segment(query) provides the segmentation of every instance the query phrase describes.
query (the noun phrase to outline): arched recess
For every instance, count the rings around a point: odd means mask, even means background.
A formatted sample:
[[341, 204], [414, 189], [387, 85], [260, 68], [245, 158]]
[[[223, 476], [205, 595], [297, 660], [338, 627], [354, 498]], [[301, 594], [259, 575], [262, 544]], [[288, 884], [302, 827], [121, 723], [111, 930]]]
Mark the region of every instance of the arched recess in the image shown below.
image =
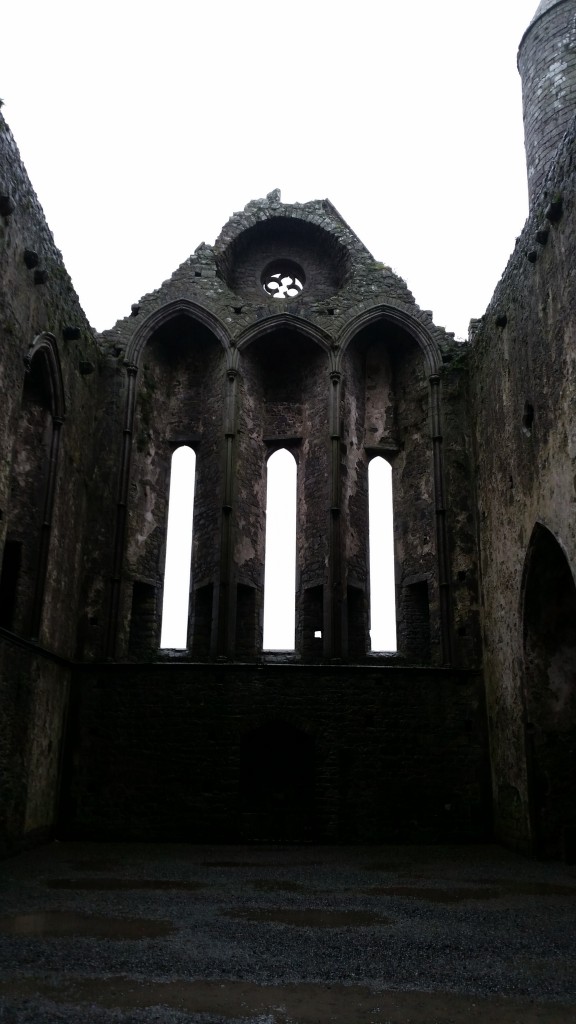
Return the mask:
[[391, 325], [406, 333], [421, 349], [426, 375], [433, 375], [438, 373], [442, 363], [440, 350], [433, 336], [425, 325], [418, 319], [401, 308], [385, 304], [380, 304], [364, 310], [349, 322], [338, 340], [340, 351], [344, 353], [352, 341], [360, 331], [383, 322]]
[[0, 625], [35, 639], [39, 639], [51, 532], [61, 430], [65, 412], [64, 389], [56, 341], [53, 335], [43, 332], [35, 338], [26, 355], [22, 398], [13, 452], [7, 529], [0, 575]]
[[327, 561], [326, 511], [329, 506], [327, 396], [329, 358], [327, 348], [314, 336], [286, 325], [279, 317], [275, 330], [269, 330], [269, 325], [245, 338], [241, 346], [238, 382], [238, 439], [236, 469], [236, 526], [233, 544], [233, 558], [237, 584], [236, 633], [236, 650], [243, 658], [259, 654], [263, 648], [262, 624], [265, 547], [266, 469], [268, 454], [283, 448], [294, 454], [298, 462], [297, 503], [298, 534], [297, 539], [296, 652], [307, 655], [318, 649], [314, 633], [322, 630], [322, 607]]
[[179, 298], [162, 306], [149, 315], [136, 330], [126, 349], [125, 360], [126, 364], [139, 367], [146, 347], [156, 334], [172, 322], [183, 317], [206, 328], [217, 339], [224, 350], [228, 350], [230, 346], [230, 339], [225, 327], [219, 319], [203, 307], [187, 299]]
[[305, 842], [314, 839], [315, 812], [315, 746], [313, 738], [307, 733], [289, 723], [273, 720], [245, 734], [242, 738], [240, 754], [239, 821], [240, 840], [247, 842]]
[[365, 310], [347, 326], [340, 340], [339, 368], [342, 373], [342, 436], [346, 446], [346, 470], [342, 498], [342, 522], [348, 532], [345, 560], [347, 574], [348, 634], [350, 643], [358, 646], [363, 634], [367, 650], [367, 628], [356, 621], [359, 612], [367, 615], [367, 602], [362, 581], [368, 578], [367, 555], [367, 468], [369, 459], [379, 454], [392, 463], [394, 483], [394, 511], [397, 581], [398, 649], [412, 661], [450, 663], [452, 655], [451, 631], [450, 564], [447, 534], [441, 423], [440, 374], [441, 356], [435, 339], [421, 320], [398, 308], [384, 305]]
[[572, 571], [565, 554], [556, 538], [543, 524], [537, 523], [532, 534], [525, 562], [522, 592], [524, 666], [524, 692], [526, 723], [528, 777], [533, 836], [536, 850], [541, 856], [576, 858], [576, 588]]
[[[202, 658], [210, 653], [213, 625], [213, 598], [218, 581], [221, 502], [220, 486], [222, 449], [224, 438], [223, 410], [226, 398], [225, 355], [222, 342], [204, 323], [175, 304], [155, 315], [129, 350], [140, 362], [127, 366], [129, 386], [124, 421], [124, 448], [121, 464], [108, 649], [110, 657], [116, 652], [116, 635], [119, 630], [122, 643], [118, 653], [128, 652], [132, 657], [150, 656], [151, 649], [160, 647], [160, 597], [164, 570], [166, 525], [172, 451], [185, 444], [193, 448], [197, 455], [195, 505], [197, 514], [192, 553], [194, 588], [192, 598], [192, 653]], [[150, 621], [149, 632], [153, 639], [145, 652], [130, 648], [131, 638], [143, 635], [135, 617], [141, 612]], [[150, 334], [150, 323], [157, 325]], [[123, 579], [126, 583], [121, 600]], [[203, 623], [195, 630], [197, 620]]]
[[258, 341], [268, 335], [272, 335], [284, 332], [291, 332], [309, 340], [320, 347], [327, 355], [331, 352], [333, 345], [333, 340], [331, 336], [307, 321], [291, 314], [282, 313], [277, 315], [267, 317], [265, 322], [252, 325], [243, 332], [237, 343], [238, 350], [242, 352], [250, 346], [253, 342]]

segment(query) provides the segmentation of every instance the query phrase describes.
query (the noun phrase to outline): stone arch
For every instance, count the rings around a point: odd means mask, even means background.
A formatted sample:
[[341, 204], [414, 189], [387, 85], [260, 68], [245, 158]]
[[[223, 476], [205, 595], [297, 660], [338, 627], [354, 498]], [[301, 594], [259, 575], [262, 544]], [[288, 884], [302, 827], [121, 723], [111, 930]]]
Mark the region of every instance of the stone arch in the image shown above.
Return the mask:
[[12, 465], [7, 531], [0, 575], [0, 624], [36, 639], [39, 637], [47, 571], [60, 443], [60, 432], [65, 412], [64, 387], [56, 340], [52, 334], [44, 331], [33, 340], [24, 359], [25, 373], [19, 417], [15, 460]]
[[573, 572], [560, 542], [546, 526], [537, 521], [529, 543], [524, 566], [521, 595], [523, 646], [523, 675], [529, 796], [533, 842], [540, 856], [576, 858], [576, 588]]
[[[382, 454], [393, 466], [394, 513], [397, 591], [398, 649], [413, 661], [440, 660], [447, 665], [452, 659], [450, 573], [450, 563], [447, 534], [441, 420], [440, 366], [442, 357], [436, 340], [421, 319], [400, 308], [382, 304], [364, 310], [347, 325], [339, 340], [338, 368], [342, 374], [343, 405], [343, 435], [347, 444], [347, 472], [342, 498], [343, 517], [349, 519], [347, 560], [349, 615], [354, 619], [354, 607], [366, 609], [366, 600], [361, 601], [362, 581], [367, 578], [367, 488], [368, 460]], [[420, 642], [423, 621], [431, 623], [430, 643]], [[355, 480], [356, 487], [347, 494], [346, 481]], [[362, 634], [361, 623], [354, 628], [358, 636]]]
[[26, 372], [30, 371], [33, 361], [38, 358], [42, 361], [45, 377], [49, 388], [50, 396], [51, 412], [54, 419], [63, 420], [65, 416], [65, 400], [64, 387], [58, 350], [55, 336], [48, 332], [41, 332], [34, 340], [25, 357]]
[[[237, 512], [234, 539], [234, 561], [239, 604], [238, 623], [246, 623], [246, 615], [240, 610], [240, 599], [251, 603], [255, 627], [248, 632], [254, 637], [253, 653], [262, 651], [263, 568], [265, 563], [265, 545], [267, 456], [280, 448], [288, 448], [298, 464], [297, 487], [297, 507], [298, 537], [297, 542], [296, 651], [305, 655], [304, 626], [312, 588], [316, 599], [318, 590], [325, 587], [327, 552], [326, 510], [329, 506], [329, 438], [328, 415], [330, 392], [328, 340], [320, 331], [294, 317], [280, 315], [245, 333], [239, 345], [237, 440], [235, 471]], [[243, 644], [242, 636], [236, 630], [236, 644]]]
[[185, 316], [209, 329], [220, 342], [224, 350], [228, 350], [230, 346], [230, 337], [223, 323], [212, 313], [193, 301], [184, 298], [180, 298], [163, 305], [152, 313], [138, 326], [127, 347], [125, 357], [125, 362], [130, 365], [139, 366], [146, 346], [156, 332], [178, 316]]
[[347, 324], [338, 340], [340, 353], [344, 353], [352, 340], [358, 333], [366, 327], [381, 321], [386, 321], [398, 326], [411, 335], [421, 349], [426, 370], [429, 375], [437, 374], [442, 363], [440, 350], [438, 345], [429, 329], [417, 318], [396, 306], [381, 304], [364, 310], [357, 315]]
[[[108, 656], [117, 656], [117, 640], [120, 631], [124, 648], [128, 646], [130, 631], [131, 590], [143, 583], [153, 590], [145, 605], [154, 608], [154, 633], [160, 637], [160, 595], [162, 584], [169, 469], [172, 451], [180, 445], [190, 445], [198, 455], [196, 503], [206, 500], [212, 506], [218, 501], [218, 489], [209, 486], [208, 478], [217, 479], [219, 469], [206, 466], [207, 460], [219, 465], [224, 434], [222, 411], [225, 405], [225, 366], [233, 355], [226, 330], [219, 319], [188, 300], [178, 299], [157, 309], [136, 331], [127, 348], [125, 360], [127, 381], [112, 573], [109, 623], [106, 648]], [[218, 546], [213, 536], [207, 544], [199, 531], [194, 540], [195, 551], [212, 552], [210, 567], [199, 566], [196, 579], [205, 579], [206, 589], [214, 587]], [[218, 520], [218, 511], [212, 507], [212, 514], [202, 517], [205, 523]], [[198, 346], [190, 344], [187, 335], [195, 332]], [[211, 609], [211, 597], [205, 595], [204, 604]], [[210, 443], [206, 443], [206, 429], [210, 434]], [[150, 522], [160, 527], [150, 531]]]
[[329, 334], [303, 318], [290, 314], [285, 313], [269, 317], [263, 322], [252, 325], [245, 330], [237, 341], [237, 347], [240, 352], [244, 351], [255, 341], [268, 334], [285, 329], [292, 331], [316, 343], [325, 353], [330, 353], [333, 348], [333, 339]]
[[311, 281], [316, 296], [329, 297], [341, 289], [351, 273], [350, 239], [351, 233], [327, 203], [307, 204], [308, 208], [282, 205], [279, 200], [270, 203], [257, 203], [253, 213], [248, 214], [248, 208], [242, 213], [233, 216], [224, 228], [214, 247], [219, 275], [236, 294], [261, 294], [261, 272], [272, 259], [294, 261]]

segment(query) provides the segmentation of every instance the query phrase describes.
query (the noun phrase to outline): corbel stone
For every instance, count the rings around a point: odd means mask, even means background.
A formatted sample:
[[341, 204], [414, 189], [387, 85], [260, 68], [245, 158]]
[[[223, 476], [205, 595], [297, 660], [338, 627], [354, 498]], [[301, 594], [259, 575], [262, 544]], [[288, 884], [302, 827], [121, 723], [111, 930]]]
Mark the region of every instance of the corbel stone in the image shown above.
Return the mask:
[[62, 336], [65, 341], [70, 341], [79, 339], [81, 335], [81, 331], [79, 327], [75, 326], [67, 325], [62, 328]]
[[37, 267], [39, 262], [39, 258], [38, 253], [34, 250], [26, 248], [24, 251], [23, 256], [24, 263], [27, 269], [33, 269]]
[[558, 223], [562, 216], [563, 210], [562, 196], [558, 196], [551, 201], [545, 212], [546, 219], [553, 223]]
[[15, 204], [10, 195], [6, 192], [0, 192], [0, 216], [7, 217], [11, 216], [15, 209]]

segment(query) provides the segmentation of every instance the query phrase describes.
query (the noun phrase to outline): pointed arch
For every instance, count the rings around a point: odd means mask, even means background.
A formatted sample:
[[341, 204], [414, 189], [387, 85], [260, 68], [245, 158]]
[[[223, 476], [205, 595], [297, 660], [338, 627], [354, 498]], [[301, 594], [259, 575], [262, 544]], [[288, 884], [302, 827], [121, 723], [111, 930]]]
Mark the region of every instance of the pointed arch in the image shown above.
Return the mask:
[[65, 399], [63, 379], [57, 344], [54, 335], [48, 332], [41, 332], [34, 340], [27, 352], [24, 360], [27, 373], [29, 373], [35, 360], [40, 359], [50, 395], [50, 410], [54, 419], [63, 420], [65, 416]]
[[[142, 418], [143, 400], [148, 403], [149, 423], [155, 425], [153, 410], [154, 402], [161, 394], [174, 395], [173, 388], [156, 388], [154, 380], [146, 395], [145, 374], [140, 371], [149, 355], [153, 361], [155, 341], [160, 340], [160, 347], [171, 334], [178, 343], [174, 346], [171, 372], [175, 373], [176, 362], [190, 370], [190, 362], [186, 348], [179, 337], [181, 327], [199, 327], [204, 340], [208, 339], [214, 353], [214, 377], [220, 373], [220, 354], [223, 363], [233, 356], [227, 331], [219, 319], [188, 299], [177, 299], [160, 307], [148, 316], [136, 329], [127, 347], [124, 364], [127, 377], [125, 396], [112, 568], [110, 579], [110, 596], [106, 643], [106, 652], [109, 657], [115, 657], [123, 606], [124, 583], [123, 574], [126, 555], [128, 520], [127, 513], [130, 479], [139, 458], [138, 448], [133, 443], [135, 427]], [[192, 440], [198, 437], [199, 430], [188, 423], [186, 436], [175, 430], [172, 435], [175, 440]], [[169, 451], [168, 443], [163, 445], [162, 452], [165, 473]], [[200, 407], [197, 402], [193, 407], [200, 415]], [[214, 394], [214, 388], [206, 387], [206, 391]], [[202, 387], [197, 386], [197, 392], [202, 393]], [[151, 543], [160, 543], [155, 537]], [[142, 570], [136, 567], [135, 574]]]
[[238, 351], [242, 352], [256, 340], [266, 335], [283, 329], [293, 331], [314, 342], [327, 353], [331, 352], [333, 340], [328, 333], [318, 328], [300, 317], [284, 313], [268, 317], [265, 321], [252, 325], [243, 332], [237, 342]]
[[157, 331], [179, 316], [185, 316], [209, 329], [220, 343], [225, 351], [230, 349], [230, 336], [225, 326], [220, 319], [200, 305], [188, 299], [180, 298], [163, 305], [148, 316], [136, 330], [127, 346], [125, 356], [125, 363], [139, 367], [143, 353], [148, 342]]
[[560, 858], [564, 854], [566, 845], [576, 834], [576, 590], [573, 572], [561, 543], [543, 523], [536, 523], [526, 554], [521, 593], [527, 766], [533, 840], [538, 854]]
[[[372, 327], [374, 335], [382, 327], [382, 341], [395, 344], [400, 364], [404, 364], [404, 350], [413, 363], [413, 371], [417, 370], [422, 382], [427, 376], [428, 390], [428, 412], [426, 424], [422, 419], [420, 426], [421, 445], [412, 447], [412, 457], [422, 457], [425, 451], [430, 451], [429, 482], [431, 528], [436, 536], [435, 566], [430, 566], [426, 572], [436, 592], [439, 611], [439, 634], [442, 662], [447, 665], [452, 662], [452, 594], [450, 552], [448, 538], [442, 424], [442, 357], [428, 318], [418, 310], [411, 311], [394, 305], [379, 304], [363, 310], [350, 320], [338, 338], [338, 365], [344, 369], [349, 352], [353, 353], [356, 347], [353, 343], [361, 332], [365, 338]], [[395, 450], [397, 446], [397, 437], [381, 436], [380, 448]], [[400, 595], [399, 625], [401, 646], [404, 650], [403, 636], [405, 617], [403, 613], [404, 601]]]
[[64, 387], [56, 340], [52, 334], [43, 332], [34, 339], [24, 358], [25, 374], [18, 425], [18, 455], [21, 469], [12, 466], [7, 530], [0, 574], [0, 624], [37, 640], [39, 636], [42, 616], [57, 475], [61, 428], [65, 412]]
[[338, 340], [340, 353], [343, 354], [354, 337], [363, 329], [380, 321], [385, 321], [396, 325], [408, 333], [416, 342], [421, 349], [427, 373], [431, 375], [437, 374], [442, 364], [440, 349], [429, 328], [419, 319], [399, 307], [385, 304], [380, 304], [363, 310], [347, 324]]

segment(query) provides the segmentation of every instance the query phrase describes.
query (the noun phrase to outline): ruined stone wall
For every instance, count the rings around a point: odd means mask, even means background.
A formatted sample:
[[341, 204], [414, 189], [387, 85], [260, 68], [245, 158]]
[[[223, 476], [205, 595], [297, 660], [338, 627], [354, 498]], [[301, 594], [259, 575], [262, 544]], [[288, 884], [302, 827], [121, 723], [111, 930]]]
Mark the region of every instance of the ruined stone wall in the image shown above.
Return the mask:
[[[531, 841], [530, 802], [535, 796], [528, 784], [525, 693], [526, 663], [523, 642], [523, 577], [529, 545], [537, 523], [552, 533], [574, 574], [576, 567], [575, 471], [576, 301], [573, 285], [573, 269], [576, 262], [575, 174], [576, 166], [573, 135], [567, 141], [535, 205], [486, 314], [474, 334], [470, 370], [471, 394], [476, 431], [476, 466], [482, 573], [485, 667], [498, 835], [508, 842], [526, 848]], [[561, 728], [575, 728], [568, 721]]]
[[115, 546], [115, 533], [119, 500], [119, 472], [122, 459], [123, 433], [128, 386], [129, 382], [124, 366], [113, 352], [107, 351], [101, 356], [98, 386], [98, 401], [94, 421], [94, 454], [92, 474], [87, 486], [86, 531], [82, 565], [82, 590], [80, 603], [77, 643], [77, 656], [81, 659], [91, 660], [105, 656], [110, 602], [110, 586]]
[[447, 536], [451, 555], [451, 608], [453, 628], [452, 645], [454, 664], [464, 666], [479, 666], [482, 662], [482, 650], [480, 620], [480, 598], [477, 491], [472, 418], [470, 412], [469, 369], [469, 347], [463, 344], [455, 344], [450, 352], [444, 353], [442, 371], [442, 438]]
[[[368, 556], [367, 471], [370, 456], [382, 450], [394, 464], [402, 658], [415, 665], [449, 661], [450, 603], [453, 564], [475, 573], [468, 535], [455, 513], [446, 542], [441, 421], [444, 387], [450, 398], [450, 445], [459, 452], [456, 423], [466, 423], [464, 391], [451, 387], [453, 342], [415, 303], [404, 282], [370, 255], [327, 201], [285, 207], [276, 192], [234, 216], [213, 248], [203, 244], [158, 291], [146, 296], [95, 344], [27, 183], [34, 221], [17, 221], [18, 202], [4, 207], [10, 257], [2, 265], [13, 319], [2, 327], [10, 341], [2, 352], [8, 389], [20, 374], [18, 399], [7, 396], [2, 427], [11, 464], [2, 492], [14, 525], [18, 520], [28, 544], [42, 501], [43, 467], [55, 465], [49, 527], [27, 551], [20, 578], [30, 578], [31, 618], [37, 605], [33, 566], [45, 557], [45, 603], [38, 640], [70, 659], [116, 665], [99, 676], [79, 668], [67, 744], [67, 820], [77, 834], [124, 833], [166, 836], [171, 827], [181, 837], [262, 839], [275, 822], [265, 785], [280, 772], [287, 808], [281, 838], [365, 839], [483, 836], [487, 821], [482, 704], [476, 675], [419, 673], [375, 674], [367, 665]], [[20, 788], [8, 828], [22, 835], [49, 829], [53, 820], [70, 661], [44, 658], [31, 646], [12, 644], [4, 665], [8, 704], [14, 708], [26, 658], [31, 682], [6, 726], [5, 749], [15, 756], [13, 778]], [[366, 672], [272, 665], [262, 684], [262, 615], [267, 457], [279, 447], [289, 448], [298, 465], [297, 639], [293, 658], [309, 664], [339, 658], [365, 661]], [[189, 647], [175, 656], [159, 649], [171, 455], [183, 443], [197, 452]], [[278, 303], [261, 286], [266, 265], [277, 256], [303, 266], [301, 295]], [[450, 477], [469, 490], [449, 507], [469, 511], [471, 487], [464, 460]], [[35, 229], [41, 274], [30, 279], [32, 256], [19, 253]], [[0, 623], [5, 640], [28, 616], [15, 600], [15, 621]], [[21, 362], [36, 338], [26, 388]], [[11, 546], [11, 581], [17, 580], [17, 548]], [[23, 168], [10, 178], [17, 199]], [[299, 766], [296, 779], [286, 777], [289, 765]], [[20, 322], [35, 322], [30, 339]], [[161, 766], [154, 778], [143, 766]]]
[[52, 836], [58, 809], [60, 774], [64, 725], [66, 717], [70, 672], [62, 662], [48, 658], [24, 644], [20, 646], [0, 634], [0, 663], [1, 695], [3, 712], [0, 718], [0, 772], [2, 779], [0, 802], [0, 856], [29, 844], [47, 840]]
[[0, 114], [0, 568], [1, 637], [0, 642], [0, 701], [2, 708], [0, 754], [3, 783], [0, 799], [0, 845], [7, 850], [36, 836], [47, 837], [53, 824], [57, 798], [62, 732], [67, 703], [68, 672], [63, 662], [47, 659], [30, 645], [15, 638], [33, 636], [43, 646], [69, 658], [75, 654], [87, 509], [87, 481], [92, 475], [94, 450], [92, 428], [97, 389], [98, 359], [94, 338], [24, 168], [10, 130]]
[[265, 552], [266, 465], [268, 456], [279, 448], [287, 448], [294, 455], [297, 465], [297, 614], [298, 650], [304, 645], [310, 648], [304, 612], [305, 594], [310, 587], [322, 587], [326, 584], [327, 530], [329, 502], [328, 485], [329, 437], [328, 432], [329, 380], [327, 355], [312, 341], [292, 331], [280, 330], [262, 335], [241, 353], [239, 379], [238, 426], [236, 457], [236, 493], [235, 564], [239, 583], [255, 588], [257, 625], [253, 657], [262, 649], [261, 620], [263, 604], [263, 575]]
[[214, 583], [219, 561], [219, 538], [223, 444], [224, 359], [221, 346], [208, 330], [181, 317], [157, 332], [147, 346], [138, 376], [131, 470], [128, 497], [128, 520], [126, 538], [126, 571], [128, 579], [123, 607], [122, 649], [129, 647], [127, 630], [134, 629], [138, 612], [133, 599], [133, 583], [143, 582], [155, 589], [155, 623], [150, 635], [148, 656], [154, 654], [160, 643], [160, 625], [172, 455], [183, 444], [196, 451], [194, 528], [194, 544], [191, 569], [193, 590]]
[[[112, 479], [121, 477], [123, 419], [130, 401], [128, 382], [123, 414], [103, 392], [101, 405], [110, 404], [113, 416], [99, 417], [98, 435], [106, 439], [98, 483], [99, 492], [109, 503], [108, 524], [91, 531], [89, 562], [95, 572], [88, 586], [85, 654], [106, 649], [98, 633], [100, 619], [115, 623], [117, 639], [107, 653], [129, 655], [133, 591], [147, 621], [158, 614], [162, 572], [168, 450], [162, 438], [171, 434], [169, 404], [184, 423], [197, 386], [184, 361], [182, 380], [153, 379], [147, 352], [155, 337], [152, 325], [185, 316], [191, 323], [206, 322], [223, 346], [222, 372], [228, 378], [223, 387], [212, 377], [201, 385], [226, 412], [209, 445], [219, 458], [219, 479], [211, 475], [211, 498], [228, 487], [224, 513], [209, 504], [202, 513], [197, 495], [196, 578], [191, 618], [194, 635], [197, 599], [201, 632], [210, 629], [210, 648], [234, 657], [256, 657], [261, 650], [267, 456], [277, 447], [288, 446], [298, 463], [297, 653], [306, 658], [330, 655], [342, 632], [344, 655], [363, 658], [367, 649], [367, 448], [382, 443], [381, 404], [392, 404], [395, 421], [384, 428], [397, 433], [398, 416], [402, 421], [402, 445], [392, 439], [398, 481], [397, 563], [412, 600], [399, 603], [405, 634], [419, 634], [403, 646], [411, 660], [438, 661], [449, 658], [440, 639], [440, 588], [434, 502], [439, 488], [433, 453], [432, 421], [428, 375], [442, 350], [450, 351], [455, 343], [418, 308], [403, 281], [371, 257], [327, 201], [285, 207], [274, 192], [231, 219], [213, 248], [203, 244], [158, 291], [144, 297], [126, 318], [100, 338], [109, 364], [116, 363], [118, 378], [110, 375], [105, 386], [114, 388], [136, 362], [136, 411], [129, 442], [130, 488], [112, 501]], [[386, 305], [427, 336], [428, 356], [407, 331], [399, 330], [394, 370], [399, 388], [392, 401], [385, 388], [377, 397], [363, 370], [341, 363], [342, 399], [338, 424], [332, 406], [342, 333], [380, 302], [381, 333], [391, 332]], [[278, 257], [303, 266], [303, 292], [279, 303], [263, 292], [262, 273]], [[146, 415], [154, 421], [155, 441], [147, 464], [142, 450]], [[442, 588], [451, 587], [450, 552], [446, 554]], [[222, 554], [219, 569], [208, 567], [208, 551]], [[144, 630], [133, 631], [140, 653], [146, 649]], [[206, 656], [206, 635], [200, 647], [192, 641], [192, 655]], [[369, 427], [363, 410], [367, 392], [371, 402]], [[385, 344], [370, 372], [378, 375], [377, 361], [387, 356]], [[117, 606], [105, 596], [118, 588]], [[341, 428], [339, 460], [333, 449]], [[120, 528], [125, 501], [126, 532]], [[321, 645], [313, 634], [321, 632], [327, 640]], [[451, 612], [444, 613], [444, 633]], [[334, 493], [332, 474], [339, 474]], [[169, 389], [169, 401], [158, 396]]]
[[[192, 841], [316, 840], [349, 842], [483, 840], [490, 832], [490, 814], [482, 683], [479, 674], [426, 670], [280, 666], [157, 666], [115, 666], [79, 669], [75, 677], [69, 756], [75, 772], [67, 775], [63, 831], [67, 837], [174, 839]], [[274, 752], [266, 742], [266, 735], [281, 745], [287, 770], [268, 784], [277, 767]], [[312, 820], [299, 816], [305, 803]], [[244, 792], [247, 770], [252, 792]], [[306, 777], [299, 772], [304, 760]]]
[[[41, 375], [35, 362], [31, 372], [36, 381], [31, 390], [45, 390], [44, 398], [26, 403], [24, 360], [36, 337], [47, 331], [53, 338], [62, 377], [64, 405], [51, 522], [50, 543], [41, 628], [42, 643], [69, 655], [74, 653], [80, 576], [80, 563], [86, 511], [86, 482], [92, 472], [92, 421], [94, 413], [98, 359], [94, 339], [19, 156], [10, 130], [0, 115], [0, 375], [2, 399], [0, 403], [0, 511], [0, 547], [24, 516], [26, 537], [18, 535], [23, 544], [34, 543], [42, 528], [46, 499], [38, 485], [38, 476], [46, 476], [50, 453], [48, 426], [55, 412], [46, 371]], [[19, 626], [26, 632], [26, 625], [22, 619]]]

